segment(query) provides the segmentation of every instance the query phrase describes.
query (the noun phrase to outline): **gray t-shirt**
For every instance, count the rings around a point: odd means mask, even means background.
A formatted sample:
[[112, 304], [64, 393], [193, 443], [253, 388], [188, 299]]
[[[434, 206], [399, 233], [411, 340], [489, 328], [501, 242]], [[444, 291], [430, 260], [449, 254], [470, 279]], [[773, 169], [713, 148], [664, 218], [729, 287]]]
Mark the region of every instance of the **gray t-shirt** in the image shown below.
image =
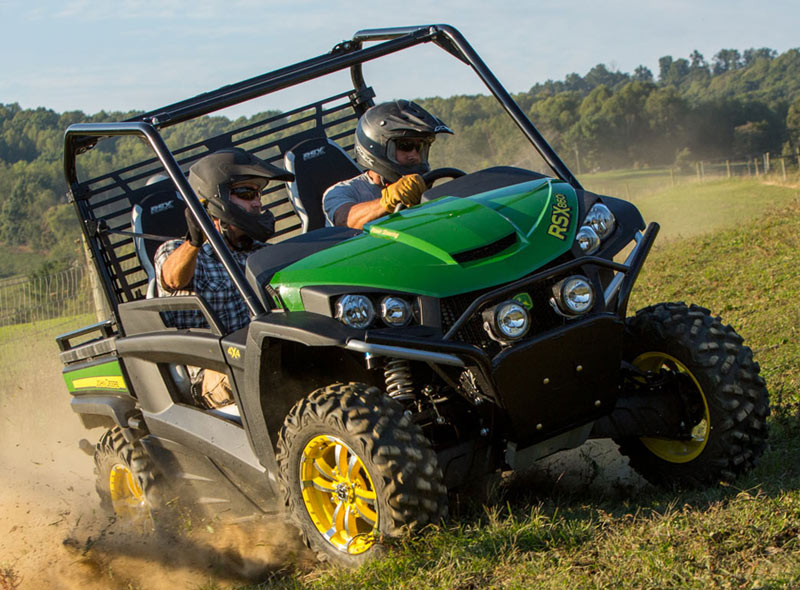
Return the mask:
[[322, 202], [326, 220], [326, 226], [346, 226], [347, 215], [352, 206], [377, 199], [381, 197], [382, 187], [373, 183], [366, 172], [356, 177], [340, 182], [328, 188], [324, 193]]

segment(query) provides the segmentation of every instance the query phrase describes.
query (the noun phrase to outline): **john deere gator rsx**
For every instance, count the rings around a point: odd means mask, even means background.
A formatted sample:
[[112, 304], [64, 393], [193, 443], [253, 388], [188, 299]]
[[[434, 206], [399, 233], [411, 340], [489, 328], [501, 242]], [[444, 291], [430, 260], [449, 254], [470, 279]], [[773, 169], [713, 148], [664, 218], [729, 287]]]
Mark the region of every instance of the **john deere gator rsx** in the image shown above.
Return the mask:
[[[106, 428], [95, 450], [98, 492], [106, 508], [146, 523], [158, 523], [173, 497], [212, 516], [246, 516], [285, 508], [318, 555], [355, 565], [376, 553], [381, 540], [446, 517], [449, 491], [471, 487], [498, 470], [521, 469], [558, 450], [576, 447], [593, 437], [614, 438], [635, 469], [652, 482], [669, 485], [706, 484], [733, 479], [753, 466], [765, 447], [768, 395], [751, 352], [734, 330], [705, 309], [681, 303], [659, 303], [627, 317], [629, 296], [658, 231], [627, 201], [586, 192], [457, 29], [440, 25], [362, 31], [323, 55], [119, 122], [71, 125], [65, 133], [65, 174], [109, 309], [107, 321], [58, 337], [71, 404], [87, 428]], [[365, 83], [362, 65], [399, 51], [440, 48], [470, 67], [523, 135], [515, 162], [539, 162], [546, 173], [508, 165], [475, 170], [435, 169], [424, 176], [430, 187], [420, 205], [382, 217], [360, 231], [323, 227], [319, 198], [324, 188], [359, 171], [350, 157], [357, 118], [375, 102], [376, 92]], [[208, 152], [233, 145], [294, 169], [295, 182], [267, 187], [262, 200], [279, 221], [273, 245], [250, 257], [242, 273], [185, 178], [189, 166]], [[253, 319], [247, 328], [226, 334], [200, 297], [152, 298], [152, 252], [163, 239], [184, 234], [183, 207], [196, 217], [247, 305]], [[179, 140], [197, 135], [173, 133], [183, 122], [322, 77], [347, 80], [345, 91], [282, 113], [270, 113], [185, 145]], [[198, 406], [187, 383], [187, 367], [206, 367], [229, 375], [236, 403], [211, 411]], [[135, 142], [139, 163], [79, 179], [80, 156], [100, 151], [87, 168], [94, 170], [107, 159], [105, 145]], [[209, 327], [182, 331], [166, 326], [164, 312], [199, 308]]]

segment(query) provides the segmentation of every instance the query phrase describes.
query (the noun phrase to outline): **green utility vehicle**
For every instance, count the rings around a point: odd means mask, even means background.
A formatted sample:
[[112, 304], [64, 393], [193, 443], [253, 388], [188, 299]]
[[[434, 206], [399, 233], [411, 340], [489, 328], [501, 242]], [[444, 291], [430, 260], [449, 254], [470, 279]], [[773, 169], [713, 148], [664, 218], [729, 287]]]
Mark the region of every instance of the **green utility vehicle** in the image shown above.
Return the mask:
[[[87, 428], [105, 427], [94, 454], [102, 504], [147, 526], [159, 523], [174, 498], [212, 518], [231, 519], [285, 510], [318, 555], [355, 566], [376, 553], [383, 540], [439, 521], [447, 515], [449, 492], [473, 489], [498, 471], [525, 469], [541, 458], [593, 438], [613, 438], [638, 472], [655, 484], [706, 486], [748, 472], [765, 449], [769, 398], [757, 364], [737, 333], [706, 309], [682, 303], [660, 303], [627, 316], [629, 296], [658, 231], [630, 202], [586, 191], [459, 32], [448, 25], [363, 30], [325, 54], [119, 122], [71, 125], [65, 136], [65, 174], [109, 311], [108, 320], [58, 337], [71, 404]], [[360, 231], [325, 226], [319, 199], [326, 187], [360, 172], [351, 157], [355, 124], [377, 95], [365, 82], [362, 65], [400, 52], [441, 49], [474, 72], [523, 135], [514, 165], [465, 171], [440, 167], [424, 175], [429, 187], [421, 204], [379, 218]], [[295, 181], [267, 186], [261, 201], [278, 219], [274, 244], [252, 255], [242, 272], [185, 177], [189, 166], [203, 156], [224, 147], [238, 147], [293, 170]], [[248, 307], [250, 325], [227, 334], [204, 300], [196, 296], [154, 298], [152, 253], [162, 240], [185, 234], [184, 207], [194, 216]], [[180, 133], [183, 123], [302, 83], [309, 98], [331, 79], [346, 78], [348, 88], [287, 112], [269, 112], [224, 129], [218, 117]], [[227, 373], [236, 399], [229, 407], [208, 410], [197, 405], [187, 378], [187, 366]], [[178, 330], [167, 325], [170, 311], [201, 310], [208, 327]], [[108, 144], [140, 157], [134, 165], [116, 166]]]

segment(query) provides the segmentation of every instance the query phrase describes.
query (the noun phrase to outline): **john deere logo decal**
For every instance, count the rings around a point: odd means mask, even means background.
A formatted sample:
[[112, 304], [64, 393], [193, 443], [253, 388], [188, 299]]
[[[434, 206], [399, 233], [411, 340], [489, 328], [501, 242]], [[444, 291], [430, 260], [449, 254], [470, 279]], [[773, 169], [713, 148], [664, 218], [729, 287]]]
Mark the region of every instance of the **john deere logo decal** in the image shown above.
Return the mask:
[[565, 195], [561, 194], [555, 194], [551, 215], [551, 223], [548, 229], [547, 233], [561, 240], [566, 240], [567, 229], [569, 225], [571, 217], [571, 211], [567, 202]]

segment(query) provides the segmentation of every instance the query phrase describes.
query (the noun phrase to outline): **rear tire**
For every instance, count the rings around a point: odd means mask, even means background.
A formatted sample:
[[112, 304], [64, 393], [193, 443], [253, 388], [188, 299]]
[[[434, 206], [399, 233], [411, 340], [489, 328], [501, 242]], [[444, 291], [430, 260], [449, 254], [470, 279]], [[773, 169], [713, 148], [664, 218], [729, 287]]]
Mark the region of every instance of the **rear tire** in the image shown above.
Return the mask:
[[419, 427], [406, 416], [401, 405], [373, 387], [353, 383], [332, 385], [315, 391], [295, 405], [286, 419], [279, 436], [277, 457], [284, 500], [293, 521], [299, 528], [306, 542], [320, 557], [347, 566], [357, 566], [381, 552], [380, 540], [383, 536], [396, 537], [408, 531], [416, 531], [428, 524], [440, 521], [447, 514], [447, 493], [436, 455]]
[[159, 528], [158, 513], [161, 504], [159, 489], [162, 481], [154, 470], [149, 457], [141, 444], [128, 442], [119, 427], [114, 427], [106, 432], [97, 444], [94, 455], [95, 465], [96, 488], [103, 509], [131, 526], [138, 532], [145, 534], [154, 533]]
[[622, 453], [629, 457], [631, 466], [651, 483], [666, 486], [698, 486], [733, 480], [753, 468], [766, 446], [769, 409], [768, 393], [750, 348], [742, 344], [743, 340], [730, 326], [721, 324], [720, 318], [711, 316], [709, 310], [693, 305], [689, 307], [682, 303], [663, 303], [637, 311], [636, 317], [628, 318], [626, 326], [625, 359], [645, 371], [671, 370], [687, 373], [695, 384], [697, 397], [693, 401], [701, 408], [699, 421], [693, 426], [691, 439], [627, 438], [616, 440]]

